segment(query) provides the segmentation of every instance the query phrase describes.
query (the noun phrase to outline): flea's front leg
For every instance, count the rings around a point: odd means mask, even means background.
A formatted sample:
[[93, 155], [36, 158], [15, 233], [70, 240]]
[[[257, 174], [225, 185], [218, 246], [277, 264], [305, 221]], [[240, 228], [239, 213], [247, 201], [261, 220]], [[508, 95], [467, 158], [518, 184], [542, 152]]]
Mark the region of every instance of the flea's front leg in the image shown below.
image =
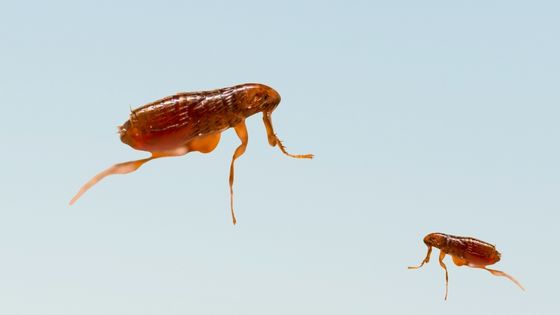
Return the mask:
[[301, 155], [288, 153], [285, 147], [281, 141], [277, 136], [274, 131], [271, 120], [271, 112], [263, 112], [263, 120], [267, 133], [268, 140], [269, 144], [273, 147], [277, 145], [284, 154], [293, 158], [304, 158], [309, 159], [313, 158], [313, 154], [305, 154]]
[[411, 266], [407, 268], [409, 269], [417, 269], [423, 266], [424, 264], [429, 262], [432, 250], [432, 246], [428, 246], [428, 249], [427, 254], [423, 261], [422, 261], [420, 265], [416, 266]]

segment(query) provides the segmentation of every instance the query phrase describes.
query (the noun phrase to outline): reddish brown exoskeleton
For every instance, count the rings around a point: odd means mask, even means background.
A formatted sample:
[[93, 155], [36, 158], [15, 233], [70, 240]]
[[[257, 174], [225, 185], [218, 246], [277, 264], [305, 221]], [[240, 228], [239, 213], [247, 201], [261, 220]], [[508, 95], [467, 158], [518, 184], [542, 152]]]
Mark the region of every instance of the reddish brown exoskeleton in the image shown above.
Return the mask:
[[450, 255], [457, 266], [466, 266], [484, 269], [496, 276], [502, 276], [508, 278], [523, 290], [524, 288], [516, 279], [502, 271], [487, 268], [486, 266], [494, 264], [500, 260], [501, 255], [496, 249], [494, 245], [488, 243], [474, 238], [449, 235], [441, 233], [431, 233], [424, 237], [424, 242], [429, 249], [425, 258], [419, 266], [409, 267], [407, 269], [417, 269], [429, 262], [431, 253], [433, 247], [440, 248], [439, 263], [445, 271], [445, 279], [446, 283], [445, 294], [445, 300], [447, 299], [448, 289], [448, 274], [446, 266], [443, 260], [446, 255]]
[[271, 114], [278, 105], [281, 99], [279, 94], [272, 88], [262, 84], [250, 83], [226, 88], [208, 91], [179, 93], [142, 106], [132, 111], [129, 119], [119, 129], [121, 141], [135, 149], [151, 152], [151, 157], [143, 159], [125, 162], [113, 165], [95, 176], [82, 187], [70, 202], [70, 206], [93, 186], [105, 177], [114, 174], [126, 174], [136, 170], [145, 163], [151, 160], [164, 157], [180, 156], [193, 151], [208, 153], [215, 149], [220, 139], [221, 133], [230, 128], [234, 128], [242, 143], [236, 148], [231, 161], [229, 179], [231, 215], [234, 225], [236, 220], [233, 208], [234, 161], [245, 152], [248, 141], [248, 135], [244, 119], [262, 111], [269, 144], [273, 146], [278, 146], [283, 153], [294, 158], [312, 158], [313, 154], [295, 155], [288, 153], [274, 131], [271, 120]]

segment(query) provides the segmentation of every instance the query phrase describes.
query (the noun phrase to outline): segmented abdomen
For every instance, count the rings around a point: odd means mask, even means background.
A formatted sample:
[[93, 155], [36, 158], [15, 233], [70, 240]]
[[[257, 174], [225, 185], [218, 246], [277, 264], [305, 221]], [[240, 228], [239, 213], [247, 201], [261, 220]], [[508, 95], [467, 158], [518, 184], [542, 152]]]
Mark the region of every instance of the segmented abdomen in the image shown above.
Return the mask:
[[130, 118], [133, 124], [144, 134], [148, 137], [156, 137], [158, 138], [167, 134], [173, 134], [180, 133], [186, 142], [195, 137], [222, 131], [239, 123], [243, 119], [235, 114], [237, 98], [236, 93], [238, 87], [231, 87], [211, 91], [179, 93], [145, 105], [133, 111]]
[[470, 237], [449, 236], [447, 244], [446, 252], [454, 256], [467, 259], [470, 263], [479, 264], [492, 264], [500, 260], [500, 254], [492, 244]]

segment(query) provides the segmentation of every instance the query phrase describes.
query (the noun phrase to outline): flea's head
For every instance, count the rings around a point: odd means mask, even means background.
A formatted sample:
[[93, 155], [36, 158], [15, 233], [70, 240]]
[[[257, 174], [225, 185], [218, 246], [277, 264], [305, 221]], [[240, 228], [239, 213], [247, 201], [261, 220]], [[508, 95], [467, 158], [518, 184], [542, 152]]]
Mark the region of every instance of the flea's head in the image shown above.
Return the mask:
[[246, 86], [245, 92], [245, 96], [243, 104], [243, 110], [247, 111], [247, 116], [260, 112], [265, 112], [270, 113], [277, 107], [281, 100], [281, 98], [278, 92], [272, 88], [262, 84], [250, 84]]
[[440, 248], [446, 245], [447, 241], [447, 235], [446, 235], [442, 233], [431, 233], [427, 235], [426, 235], [423, 240], [426, 245], [429, 246], [434, 246], [432, 247]]

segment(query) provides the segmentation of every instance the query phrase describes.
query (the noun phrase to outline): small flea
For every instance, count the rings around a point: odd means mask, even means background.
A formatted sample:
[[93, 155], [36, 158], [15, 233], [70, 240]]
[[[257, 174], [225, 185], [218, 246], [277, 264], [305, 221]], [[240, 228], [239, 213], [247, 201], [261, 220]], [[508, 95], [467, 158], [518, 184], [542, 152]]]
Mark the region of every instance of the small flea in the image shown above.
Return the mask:
[[474, 238], [449, 235], [441, 233], [430, 233], [424, 237], [424, 242], [428, 248], [427, 255], [419, 266], [409, 267], [407, 269], [417, 269], [429, 262], [431, 253], [433, 247], [440, 248], [439, 263], [445, 271], [445, 279], [446, 283], [445, 294], [445, 300], [447, 299], [448, 289], [448, 275], [447, 268], [443, 260], [446, 255], [450, 255], [454, 263], [458, 266], [465, 266], [484, 269], [496, 276], [502, 276], [508, 278], [523, 290], [525, 290], [523, 286], [513, 277], [502, 271], [487, 268], [486, 266], [495, 264], [496, 262], [500, 261], [501, 255], [496, 249], [494, 245], [488, 243]]
[[275, 133], [272, 125], [271, 114], [278, 105], [281, 99], [280, 95], [272, 88], [262, 84], [249, 83], [226, 88], [207, 91], [178, 93], [140, 107], [131, 111], [130, 118], [123, 125], [118, 127], [121, 141], [135, 149], [150, 152], [152, 157], [116, 164], [101, 172], [81, 187], [77, 194], [70, 200], [70, 205], [74, 204], [85, 192], [105, 177], [110, 175], [131, 173], [150, 160], [165, 157], [180, 156], [193, 151], [208, 153], [214, 150], [218, 144], [222, 132], [230, 128], [234, 129], [241, 142], [234, 152], [230, 166], [229, 182], [230, 194], [230, 205], [233, 224], [236, 224], [233, 203], [234, 161], [245, 152], [248, 141], [248, 134], [245, 123], [245, 119], [262, 111], [269, 144], [278, 147], [284, 154], [294, 158], [313, 158], [313, 154], [296, 155], [288, 153], [284, 146]]

